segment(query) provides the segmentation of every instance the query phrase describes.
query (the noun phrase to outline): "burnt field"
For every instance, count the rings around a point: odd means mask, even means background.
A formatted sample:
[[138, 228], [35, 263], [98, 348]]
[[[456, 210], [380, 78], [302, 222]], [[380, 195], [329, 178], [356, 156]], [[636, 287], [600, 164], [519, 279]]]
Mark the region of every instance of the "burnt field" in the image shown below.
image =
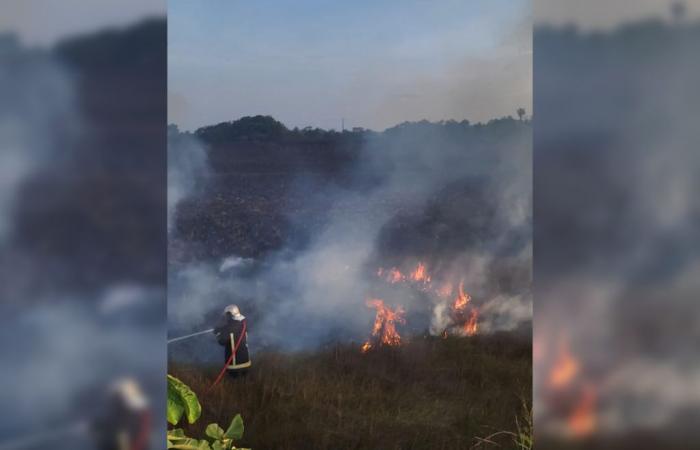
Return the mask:
[[[182, 192], [182, 199], [171, 190], [173, 222], [169, 235], [169, 261], [174, 264], [184, 264], [234, 255], [251, 258], [263, 258], [282, 249], [301, 249], [328, 224], [330, 210], [357, 210], [352, 220], [357, 220], [364, 215], [374, 217], [415, 212], [417, 199], [432, 195], [456, 182], [475, 181], [489, 190], [498, 176], [498, 184], [512, 183], [513, 173], [505, 173], [502, 167], [513, 164], [512, 172], [526, 172], [519, 162], [529, 150], [531, 123], [507, 118], [497, 119], [485, 124], [471, 124], [465, 121], [403, 123], [383, 132], [364, 130], [354, 132], [313, 129], [288, 129], [270, 116], [255, 116], [201, 128], [193, 132], [182, 132], [175, 126], [169, 127], [169, 183]], [[358, 208], [348, 193], [354, 193], [365, 203]], [[473, 211], [483, 215], [483, 202]], [[495, 203], [494, 193], [490, 191], [490, 202]]]
[[220, 367], [196, 367], [171, 362], [169, 371], [191, 386], [200, 398], [203, 408], [201, 420], [185, 429], [188, 435], [203, 436], [206, 425], [213, 422], [226, 423], [237, 413], [242, 413], [247, 431], [241, 446], [262, 449], [441, 449], [494, 448], [498, 444], [506, 448], [515, 448], [512, 436], [505, 432], [493, 437], [490, 444], [478, 440], [501, 431], [529, 433], [527, 426], [531, 409], [531, 345], [529, 336], [502, 333], [486, 336], [437, 338], [433, 337], [417, 337], [398, 347], [380, 347], [363, 354], [357, 345], [337, 345], [312, 352], [290, 353], [265, 352], [253, 355], [253, 367], [246, 379], [226, 379], [212, 390], [208, 390]]

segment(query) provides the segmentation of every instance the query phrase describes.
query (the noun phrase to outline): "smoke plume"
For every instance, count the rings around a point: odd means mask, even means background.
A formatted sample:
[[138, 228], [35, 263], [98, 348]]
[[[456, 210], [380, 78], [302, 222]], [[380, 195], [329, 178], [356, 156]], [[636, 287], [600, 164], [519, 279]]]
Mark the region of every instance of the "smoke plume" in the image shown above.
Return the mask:
[[[356, 341], [366, 338], [375, 312], [364, 305], [367, 298], [381, 298], [392, 307], [401, 306], [407, 310], [407, 335], [424, 333], [439, 334], [449, 326], [449, 304], [453, 298], [443, 299], [435, 293], [441, 282], [452, 282], [455, 294], [460, 280], [481, 310], [484, 332], [519, 328], [531, 320], [531, 211], [530, 124], [505, 118], [488, 124], [410, 122], [379, 133], [365, 132], [360, 153], [348, 169], [350, 182], [329, 181], [304, 171], [297, 173], [287, 192], [290, 204], [300, 197], [302, 205], [319, 204], [320, 215], [304, 216], [289, 207], [286, 220], [309, 233], [302, 246], [289, 244], [255, 259], [239, 259], [239, 254], [206, 260], [171, 262], [169, 270], [169, 325], [173, 333], [207, 328], [228, 303], [237, 303], [250, 320], [251, 346], [271, 346], [287, 349], [311, 348], [334, 341]], [[420, 285], [408, 283], [392, 285], [376, 274], [380, 268], [411, 271], [420, 261], [434, 281]], [[206, 345], [192, 343], [171, 350], [175, 356]]]

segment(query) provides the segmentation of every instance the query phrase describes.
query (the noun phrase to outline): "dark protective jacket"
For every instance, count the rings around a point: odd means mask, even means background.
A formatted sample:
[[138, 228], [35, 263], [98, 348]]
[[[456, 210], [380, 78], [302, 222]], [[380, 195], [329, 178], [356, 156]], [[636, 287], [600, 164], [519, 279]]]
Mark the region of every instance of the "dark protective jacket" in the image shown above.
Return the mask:
[[231, 314], [226, 313], [223, 320], [214, 330], [218, 343], [225, 347], [225, 361], [228, 361], [232, 354], [233, 350], [243, 331], [244, 323], [246, 323], [246, 331], [243, 336], [235, 355], [227, 367], [230, 370], [237, 370], [247, 368], [251, 366], [251, 362], [247, 342], [247, 320], [244, 318], [240, 320], [235, 319]]
[[136, 408], [131, 406], [123, 399], [115, 395], [109, 399], [109, 404], [103, 405], [103, 409], [91, 424], [91, 434], [95, 441], [95, 448], [99, 450], [122, 450], [126, 448], [130, 450], [147, 450], [151, 448], [149, 442], [152, 429], [152, 420], [150, 407]]

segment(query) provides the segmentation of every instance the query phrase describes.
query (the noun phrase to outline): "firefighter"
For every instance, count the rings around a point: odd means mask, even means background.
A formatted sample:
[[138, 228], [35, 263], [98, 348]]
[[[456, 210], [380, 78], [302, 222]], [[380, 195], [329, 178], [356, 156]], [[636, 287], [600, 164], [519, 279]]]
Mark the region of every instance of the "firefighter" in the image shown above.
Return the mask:
[[151, 409], [145, 396], [138, 382], [130, 377], [115, 381], [110, 387], [106, 405], [101, 409], [100, 413], [92, 425], [92, 433], [96, 444], [96, 448], [100, 450], [148, 450], [150, 446], [150, 435], [152, 430], [151, 415]]
[[248, 370], [251, 366], [251, 362], [247, 342], [247, 319], [241, 314], [237, 305], [229, 305], [224, 310], [224, 314], [221, 323], [214, 330], [218, 343], [225, 347], [225, 356], [227, 372], [233, 378], [246, 375]]

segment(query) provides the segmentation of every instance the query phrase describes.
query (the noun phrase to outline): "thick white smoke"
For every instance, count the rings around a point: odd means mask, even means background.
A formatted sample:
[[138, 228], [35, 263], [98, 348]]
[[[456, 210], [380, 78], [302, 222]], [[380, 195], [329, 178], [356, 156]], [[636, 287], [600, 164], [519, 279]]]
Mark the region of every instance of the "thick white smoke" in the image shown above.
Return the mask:
[[[55, 236], [65, 236], [59, 230], [83, 226], [88, 234], [100, 225], [107, 228], [114, 218], [95, 206], [98, 202], [70, 202], [78, 196], [114, 200], [105, 193], [103, 164], [94, 164], [105, 154], [89, 148], [95, 136], [106, 135], [115, 129], [90, 128], [85, 101], [93, 91], [79, 83], [93, 75], [78, 63], [72, 63], [58, 50], [27, 49], [12, 38], [0, 38], [0, 188], [0, 350], [3, 355], [3, 369], [0, 374], [0, 402], [13, 413], [4, 414], [0, 430], [0, 444], [22, 436], [47, 436], [78, 419], [89, 421], [105, 411], [106, 404], [99, 401], [112, 381], [122, 376], [138, 378], [151, 398], [156, 413], [164, 417], [164, 384], [162, 376], [165, 367], [162, 289], [122, 281], [118, 284], [93, 282], [88, 286], [63, 282], [67, 273], [89, 271], [77, 255], [83, 250], [92, 255], [104, 253], [104, 241], [80, 234], [78, 240], [56, 243]], [[43, 444], [55, 448], [94, 448], [94, 442], [84, 435], [74, 440], [52, 439]], [[117, 111], [109, 119], [120, 121], [124, 102], [106, 103]], [[34, 236], [48, 247], [57, 246], [44, 252], [36, 250]], [[27, 217], [18, 213], [27, 211], [45, 213]], [[101, 266], [109, 266], [108, 255], [99, 261]], [[54, 258], [60, 263], [48, 265], [45, 260]], [[95, 189], [68, 189], [76, 185]], [[90, 219], [99, 217], [97, 227]], [[21, 216], [24, 228], [17, 227]], [[126, 186], [134, 180], [124, 180]]]
[[[700, 406], [696, 393], [699, 373], [692, 348], [699, 335], [697, 307], [700, 204], [697, 200], [699, 169], [696, 81], [700, 65], [691, 57], [698, 42], [698, 24], [669, 25], [653, 21], [626, 25], [604, 34], [592, 34], [570, 30], [538, 30], [535, 40], [537, 107], [541, 123], [535, 136], [535, 160], [536, 250], [535, 339], [545, 350], [535, 365], [536, 412], [540, 431], [553, 430], [570, 419], [571, 409], [564, 411], [556, 398], [575, 394], [584, 385], [593, 386], [597, 399], [590, 412], [597, 422], [586, 432], [617, 436], [642, 429], [656, 431], [665, 439], [693, 430], [687, 417], [697, 417]], [[556, 346], [563, 338], [569, 341], [578, 369], [565, 389], [553, 392], [548, 383], [558, 359]], [[662, 44], [641, 56], [636, 49], [650, 38]], [[566, 114], [561, 114], [562, 104], [578, 105]]]
[[169, 233], [173, 226], [177, 207], [181, 200], [196, 194], [198, 188], [206, 177], [208, 173], [207, 156], [203, 145], [192, 135], [179, 133], [175, 130], [169, 130], [168, 137], [167, 202], [168, 219], [167, 224]]
[[[0, 429], [0, 438], [26, 434], [34, 430], [70, 423], [75, 420], [92, 420], [97, 408], [103, 407], [93, 397], [94, 405], [90, 401], [90, 396], [104, 395], [110, 383], [122, 377], [135, 377], [144, 382], [149, 391], [159, 390], [162, 381], [153, 377], [155, 367], [160, 366], [164, 372], [167, 364], [162, 349], [164, 340], [163, 329], [158, 325], [162, 320], [163, 311], [158, 300], [163, 296], [162, 292], [133, 285], [108, 288], [96, 302], [77, 297], [44, 299], [40, 306], [19, 311], [8, 308], [0, 310], [4, 321], [11, 321], [12, 325], [0, 326], [0, 346], [6, 367], [0, 374], [0, 401], [13, 409], [13, 414], [7, 417]], [[160, 414], [162, 409], [158, 403], [153, 402]]]
[[22, 181], [49, 163], [59, 165], [67, 149], [59, 150], [60, 146], [70, 144], [70, 138], [80, 130], [81, 122], [77, 108], [73, 80], [69, 73], [46, 52], [41, 50], [27, 50], [11, 35], [0, 35], [0, 96], [3, 100], [0, 105], [0, 243], [12, 232], [12, 212]]

